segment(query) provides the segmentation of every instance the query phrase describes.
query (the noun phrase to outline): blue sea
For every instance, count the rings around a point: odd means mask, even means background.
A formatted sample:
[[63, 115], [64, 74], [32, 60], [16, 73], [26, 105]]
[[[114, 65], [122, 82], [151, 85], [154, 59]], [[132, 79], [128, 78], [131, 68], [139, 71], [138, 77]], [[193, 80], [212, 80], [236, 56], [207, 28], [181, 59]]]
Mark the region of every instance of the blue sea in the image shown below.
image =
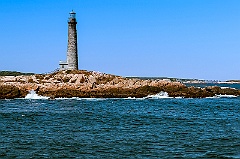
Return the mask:
[[51, 100], [28, 100], [24, 99], [4, 100], [0, 100], [0, 158], [108, 158], [160, 158], [164, 159], [175, 158], [182, 158], [186, 159], [199, 158], [220, 158], [235, 159], [240, 158], [240, 98], [225, 99], [217, 98], [215, 99], [109, 99], [73, 99]]
[[229, 83], [220, 83], [222, 84], [214, 83], [186, 83], [185, 85], [189, 87], [190, 86], [198, 87], [203, 88], [209, 86], [214, 86], [223, 87], [227, 87], [231, 88], [240, 89], [240, 84], [234, 83], [233, 84]]

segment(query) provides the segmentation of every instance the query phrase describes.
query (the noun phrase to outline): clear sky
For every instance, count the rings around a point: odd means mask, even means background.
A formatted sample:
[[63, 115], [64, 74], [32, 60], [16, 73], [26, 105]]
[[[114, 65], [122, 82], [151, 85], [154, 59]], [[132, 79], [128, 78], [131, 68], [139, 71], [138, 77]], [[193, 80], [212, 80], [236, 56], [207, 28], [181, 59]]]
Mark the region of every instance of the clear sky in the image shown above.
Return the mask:
[[77, 13], [77, 18], [79, 61], [79, 65], [80, 69], [92, 70], [125, 76], [149, 76], [227, 80], [228, 79], [240, 79], [240, 0], [0, 0], [0, 70], [12, 70], [26, 72], [45, 73], [57, 69], [59, 60], [66, 60], [67, 42], [67, 21], [69, 13], [72, 9]]

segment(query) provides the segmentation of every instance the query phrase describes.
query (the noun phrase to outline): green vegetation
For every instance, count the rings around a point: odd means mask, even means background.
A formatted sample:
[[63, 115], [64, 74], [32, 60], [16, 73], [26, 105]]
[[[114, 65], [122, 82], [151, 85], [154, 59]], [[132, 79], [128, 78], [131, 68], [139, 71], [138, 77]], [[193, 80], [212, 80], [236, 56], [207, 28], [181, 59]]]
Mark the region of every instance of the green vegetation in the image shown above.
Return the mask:
[[26, 75], [31, 76], [29, 75], [34, 75], [34, 73], [25, 73], [14, 71], [0, 71], [0, 76], [15, 76]]

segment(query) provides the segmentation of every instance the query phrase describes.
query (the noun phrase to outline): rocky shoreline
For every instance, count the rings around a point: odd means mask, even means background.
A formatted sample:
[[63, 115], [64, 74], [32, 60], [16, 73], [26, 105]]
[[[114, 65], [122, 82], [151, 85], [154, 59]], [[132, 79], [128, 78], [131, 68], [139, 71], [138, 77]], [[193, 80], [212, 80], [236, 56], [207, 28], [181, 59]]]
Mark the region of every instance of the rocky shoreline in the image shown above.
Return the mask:
[[179, 82], [173, 82], [161, 80], [143, 80], [135, 78], [133, 79], [124, 78], [124, 77], [107, 74], [93, 71], [86, 71], [81, 70], [77, 71], [61, 71], [50, 74], [41, 75], [19, 76], [0, 76], [0, 99], [4, 99], [23, 98], [27, 95], [30, 90], [34, 90], [40, 95], [49, 97], [53, 99], [61, 97], [69, 98], [73, 97], [88, 98], [123, 98], [132, 97], [141, 98], [151, 94], [155, 94], [163, 91], [168, 93], [170, 97], [198, 98], [211, 97], [217, 94], [240, 95], [240, 90], [229, 88], [221, 88], [216, 86], [203, 88], [188, 87], [183, 84]]

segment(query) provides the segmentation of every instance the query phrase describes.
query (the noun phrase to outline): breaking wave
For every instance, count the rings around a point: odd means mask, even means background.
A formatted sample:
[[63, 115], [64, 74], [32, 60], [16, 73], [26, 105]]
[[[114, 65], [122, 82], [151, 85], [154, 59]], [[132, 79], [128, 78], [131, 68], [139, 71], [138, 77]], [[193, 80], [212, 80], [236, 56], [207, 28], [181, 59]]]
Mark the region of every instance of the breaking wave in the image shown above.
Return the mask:
[[29, 91], [29, 92], [25, 97], [25, 99], [49, 99], [49, 97], [43, 96], [38, 95], [34, 90], [33, 90]]
[[[181, 99], [185, 97], [170, 97], [167, 92], [165, 92], [161, 91], [161, 92], [154, 95], [149, 95], [145, 97], [141, 98], [130, 97], [126, 98], [121, 98], [123, 99], [130, 100], [136, 100], [153, 99], [170, 99], [174, 98], [177, 99]], [[50, 99], [50, 97], [43, 96], [39, 95], [33, 90], [31, 90], [25, 97], [24, 99]], [[77, 100], [81, 100], [96, 101], [100, 101], [108, 99], [106, 98], [82, 98], [76, 97], [68, 98], [62, 97], [64, 98], [55, 98], [55, 100], [67, 100], [72, 99]], [[216, 95], [212, 97], [205, 97], [208, 98], [235, 98], [239, 96], [231, 95], [223, 95], [219, 94], [221, 95]]]

